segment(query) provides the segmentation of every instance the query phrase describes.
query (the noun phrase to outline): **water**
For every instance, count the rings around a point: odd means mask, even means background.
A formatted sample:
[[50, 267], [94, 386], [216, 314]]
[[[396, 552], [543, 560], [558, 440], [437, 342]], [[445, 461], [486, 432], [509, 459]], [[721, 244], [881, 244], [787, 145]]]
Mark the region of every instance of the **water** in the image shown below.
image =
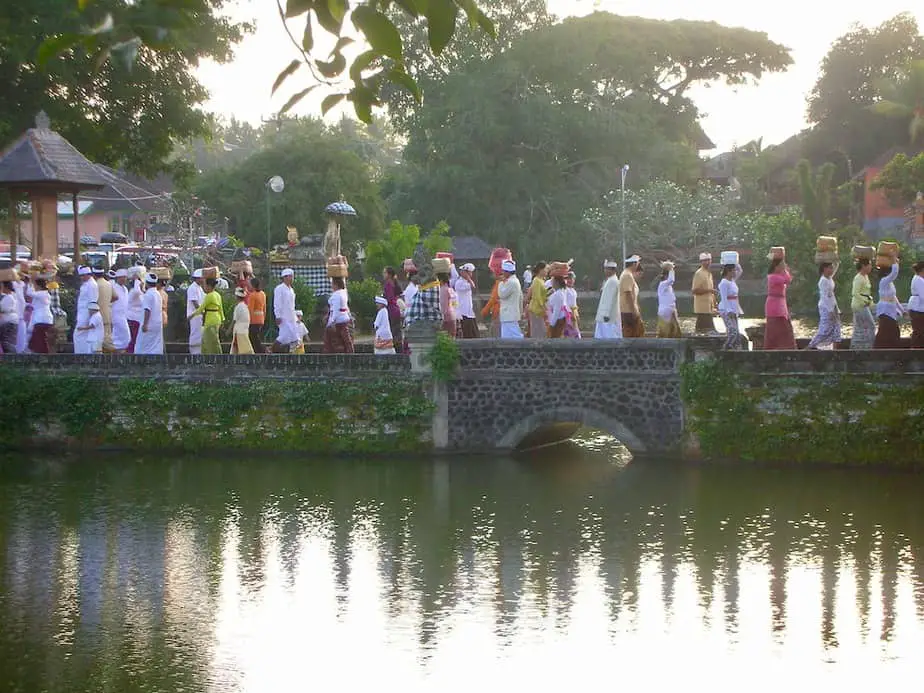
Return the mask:
[[604, 437], [589, 437], [582, 443], [529, 459], [347, 461], [83, 458], [66, 463], [36, 459], [0, 463], [0, 691], [448, 691], [503, 690], [555, 691], [632, 685], [642, 690], [778, 691], [840, 686], [842, 690], [916, 690], [924, 635], [924, 477], [852, 470], [786, 470], [737, 466], [701, 468], [646, 461], [629, 463]]

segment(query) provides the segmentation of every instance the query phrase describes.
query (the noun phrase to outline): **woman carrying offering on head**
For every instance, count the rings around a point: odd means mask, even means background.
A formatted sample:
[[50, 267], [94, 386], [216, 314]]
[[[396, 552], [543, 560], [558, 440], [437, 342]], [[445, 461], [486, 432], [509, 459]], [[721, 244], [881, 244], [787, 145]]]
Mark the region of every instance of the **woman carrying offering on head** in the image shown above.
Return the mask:
[[328, 300], [328, 316], [324, 336], [324, 344], [323, 349], [324, 353], [354, 353], [353, 339], [349, 328], [352, 319], [348, 303], [349, 298], [345, 285], [345, 280], [341, 277], [332, 277], [331, 282], [333, 290]]
[[857, 273], [852, 282], [851, 303], [851, 308], [853, 315], [853, 331], [850, 346], [851, 350], [870, 350], [873, 346], [876, 329], [876, 324], [872, 312], [873, 301], [871, 283], [869, 277], [872, 267], [872, 261], [867, 258], [859, 258], [856, 264]]
[[[554, 276], [552, 280], [552, 293], [547, 298], [546, 307], [550, 338], [563, 338], [567, 325], [572, 321], [571, 312], [568, 306], [567, 290], [564, 277]], [[534, 278], [533, 287], [537, 283]]]
[[658, 319], [656, 336], [660, 338], [680, 338], [682, 335], [677, 314], [675, 292], [674, 294], [675, 268], [673, 262], [667, 261], [661, 264], [661, 280], [658, 286]]
[[899, 274], [900, 266], [898, 258], [895, 258], [891, 267], [879, 267], [879, 301], [876, 308], [876, 312], [879, 322], [874, 342], [874, 349], [894, 349], [901, 348], [899, 322], [904, 313], [904, 308], [898, 300], [895, 280]]
[[233, 324], [231, 354], [255, 354], [249, 337], [251, 316], [248, 304], [248, 292], [244, 287], [238, 286], [234, 292], [237, 302], [233, 314]]
[[808, 345], [807, 349], [832, 348], [834, 344], [841, 342], [841, 326], [840, 313], [835, 294], [835, 283], [833, 278], [838, 269], [838, 263], [822, 262], [819, 266], [820, 277], [818, 283], [819, 300], [818, 304], [819, 316], [819, 324], [817, 332]]
[[784, 258], [778, 257], [772, 259], [769, 267], [767, 279], [768, 291], [765, 307], [766, 324], [763, 349], [768, 350], [796, 350], [796, 344], [786, 298], [787, 289], [793, 279]]
[[741, 265], [729, 265], [722, 266], [722, 278], [718, 287], [720, 298], [718, 310], [726, 329], [726, 339], [723, 349], [728, 350], [741, 350], [741, 344], [738, 319], [743, 312], [739, 303], [739, 292], [737, 282], [743, 272]]

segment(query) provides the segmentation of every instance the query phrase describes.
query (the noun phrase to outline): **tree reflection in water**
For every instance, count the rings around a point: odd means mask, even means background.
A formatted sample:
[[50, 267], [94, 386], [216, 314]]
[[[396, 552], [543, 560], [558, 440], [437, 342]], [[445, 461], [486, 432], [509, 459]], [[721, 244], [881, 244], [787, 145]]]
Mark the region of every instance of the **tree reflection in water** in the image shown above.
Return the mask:
[[352, 650], [372, 659], [349, 676], [405, 676], [433, 670], [460, 685], [497, 658], [537, 657], [549, 641], [564, 649], [577, 636], [589, 652], [681, 647], [714, 659], [753, 651], [785, 661], [791, 652], [839, 664], [858, 658], [901, 659], [924, 643], [924, 606], [922, 478], [855, 471], [681, 466], [649, 460], [633, 462], [592, 439], [516, 459], [216, 461], [79, 460], [63, 465], [33, 460], [6, 461], [0, 479], [0, 659], [13, 667], [6, 677], [21, 690], [271, 690], [284, 690], [297, 671], [325, 669], [322, 654]]

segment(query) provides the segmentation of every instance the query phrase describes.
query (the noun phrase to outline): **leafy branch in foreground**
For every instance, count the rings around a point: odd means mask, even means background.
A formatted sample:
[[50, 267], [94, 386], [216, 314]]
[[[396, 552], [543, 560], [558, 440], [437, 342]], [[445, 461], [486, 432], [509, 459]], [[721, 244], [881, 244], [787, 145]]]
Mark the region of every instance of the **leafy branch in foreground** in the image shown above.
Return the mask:
[[[402, 34], [387, 13], [393, 9], [414, 21], [426, 23], [429, 47], [434, 55], [440, 55], [455, 34], [460, 13], [471, 26], [495, 36], [494, 24], [473, 0], [276, 0], [279, 15], [289, 37], [299, 54], [277, 76], [272, 86], [273, 94], [305, 64], [316, 82], [292, 94], [279, 113], [284, 114], [320, 85], [345, 89], [330, 94], [321, 102], [323, 115], [344, 99], [351, 102], [358, 118], [368, 124], [372, 119], [372, 108], [381, 105], [380, 94], [383, 84], [390, 83], [407, 90], [419, 101], [421, 96], [417, 83], [406, 67]], [[207, 10], [215, 0], [142, 0], [98, 11], [93, 0], [75, 0], [81, 16], [94, 28], [81, 28], [47, 37], [38, 49], [38, 62], [43, 65], [58, 56], [80, 47], [93, 55], [96, 70], [113, 57], [128, 65], [136, 60], [141, 46], [156, 51], [164, 50], [170, 33], [181, 31], [197, 14]], [[369, 48], [350, 60], [342, 51], [356, 41], [343, 33], [347, 16]], [[324, 60], [318, 55], [315, 39], [316, 28], [337, 38], [334, 48]], [[288, 21], [304, 17], [304, 27], [300, 41], [290, 30]]]

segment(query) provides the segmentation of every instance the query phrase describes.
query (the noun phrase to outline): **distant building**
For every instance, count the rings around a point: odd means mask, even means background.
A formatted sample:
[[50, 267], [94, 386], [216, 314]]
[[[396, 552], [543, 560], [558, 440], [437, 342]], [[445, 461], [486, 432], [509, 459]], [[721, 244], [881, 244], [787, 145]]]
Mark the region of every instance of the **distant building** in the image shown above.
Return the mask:
[[863, 182], [863, 230], [870, 239], [877, 240], [887, 237], [893, 237], [908, 241], [906, 206], [895, 207], [883, 190], [871, 190], [872, 184], [883, 168], [898, 154], [904, 154], [911, 159], [921, 153], [921, 147], [893, 147], [882, 154], [871, 164], [857, 173], [854, 178]]
[[[78, 216], [81, 237], [91, 237], [98, 242], [105, 232], [121, 233], [132, 241], [141, 242], [147, 240], [151, 228], [166, 223], [170, 214], [170, 193], [172, 189], [169, 179], [164, 177], [149, 181], [94, 163], [96, 170], [108, 184], [100, 190], [78, 194]], [[58, 227], [57, 231], [59, 247], [68, 248], [73, 246], [73, 208], [71, 202], [60, 201], [58, 205]], [[32, 240], [32, 220], [27, 208], [20, 227], [23, 240], [30, 245]]]

